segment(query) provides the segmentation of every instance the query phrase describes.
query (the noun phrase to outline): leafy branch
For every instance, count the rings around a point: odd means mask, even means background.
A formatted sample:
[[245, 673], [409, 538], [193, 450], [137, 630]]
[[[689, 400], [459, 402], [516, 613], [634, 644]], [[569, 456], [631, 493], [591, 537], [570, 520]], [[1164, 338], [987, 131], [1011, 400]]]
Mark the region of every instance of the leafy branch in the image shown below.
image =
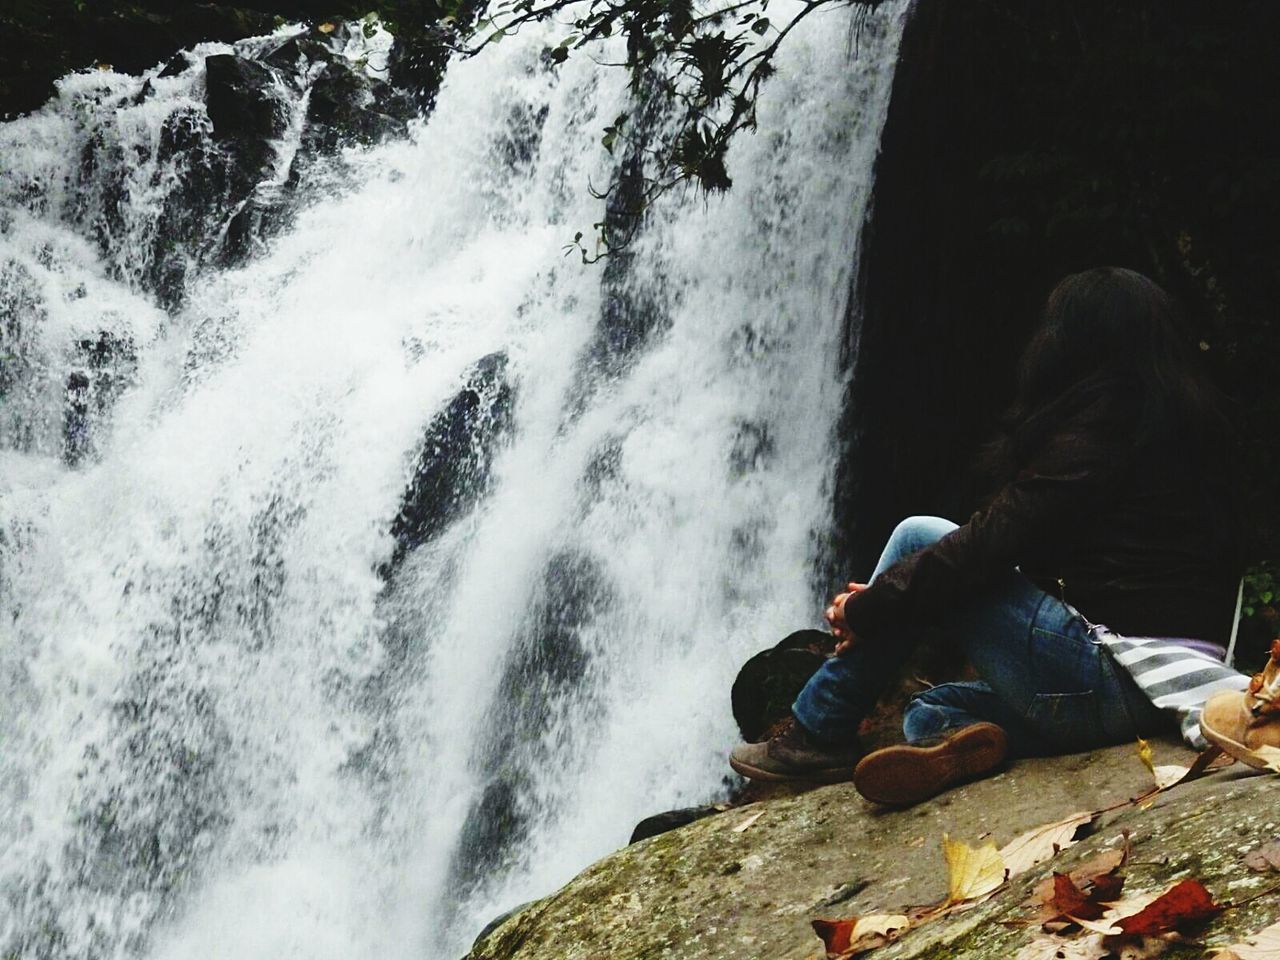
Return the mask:
[[[602, 146], [631, 161], [604, 191], [588, 186], [594, 198], [610, 200], [607, 217], [594, 225], [594, 250], [588, 249], [579, 232], [565, 250], [580, 253], [584, 263], [592, 263], [628, 246], [653, 201], [677, 187], [693, 185], [707, 194], [728, 190], [732, 183], [725, 161], [731, 141], [740, 133], [757, 129], [757, 104], [763, 84], [775, 73], [774, 56], [791, 32], [816, 9], [846, 0], [805, 0], [779, 25], [767, 15], [770, 0], [734, 0], [709, 9], [687, 0], [500, 0], [484, 18], [468, 24], [465, 15], [446, 17], [453, 30], [453, 46], [460, 55], [471, 57], [534, 23], [561, 22], [569, 31], [559, 44], [544, 51], [545, 62], [554, 69], [577, 51], [599, 46], [616, 34], [625, 37], [625, 59], [599, 62], [601, 66], [627, 69], [639, 117], [624, 113], [603, 129]], [[884, 0], [863, 0], [861, 16]]]

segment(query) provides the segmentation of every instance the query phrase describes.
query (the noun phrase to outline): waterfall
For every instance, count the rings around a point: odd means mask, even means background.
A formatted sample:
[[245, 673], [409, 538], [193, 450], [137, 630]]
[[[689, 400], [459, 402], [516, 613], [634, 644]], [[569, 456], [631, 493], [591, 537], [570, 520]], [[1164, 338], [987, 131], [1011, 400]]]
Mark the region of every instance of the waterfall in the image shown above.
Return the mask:
[[[589, 190], [617, 174], [599, 130], [630, 108], [626, 77], [579, 54], [552, 70], [541, 55], [560, 35], [533, 28], [451, 68], [430, 118], [380, 146], [349, 148], [294, 181], [288, 223], [237, 259], [214, 255], [244, 206], [218, 207], [218, 153], [203, 100], [206, 57], [264, 55], [290, 35], [199, 48], [141, 78], [99, 70], [67, 77], [44, 111], [0, 127], [0, 903], [0, 955], [18, 958], [455, 958], [494, 913], [547, 893], [623, 842], [643, 815], [724, 795], [733, 728], [727, 690], [742, 660], [817, 615], [843, 382], [842, 330], [906, 0], [865, 12], [820, 10], [789, 37], [760, 103], [758, 132], [741, 136], [728, 157], [733, 190], [710, 198], [679, 190], [663, 196], [628, 250], [603, 265], [587, 266], [561, 249], [606, 214]], [[284, 84], [275, 93], [282, 119], [255, 202], [277, 203], [303, 132], [307, 91]]]

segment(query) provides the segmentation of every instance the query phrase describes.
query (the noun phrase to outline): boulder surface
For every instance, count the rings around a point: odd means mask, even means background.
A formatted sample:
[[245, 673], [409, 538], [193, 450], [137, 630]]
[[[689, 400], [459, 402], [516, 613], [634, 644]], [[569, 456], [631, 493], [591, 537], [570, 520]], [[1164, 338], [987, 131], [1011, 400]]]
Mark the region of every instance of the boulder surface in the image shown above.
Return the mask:
[[[896, 912], [946, 899], [947, 875], [940, 848], [944, 833], [975, 847], [990, 840], [1000, 847], [1022, 833], [1080, 811], [1102, 811], [1090, 836], [1009, 882], [988, 901], [918, 926], [896, 942], [866, 955], [879, 960], [954, 958], [1009, 960], [1041, 932], [1028, 903], [1035, 886], [1055, 870], [1064, 871], [1128, 839], [1132, 846], [1125, 895], [1161, 890], [1188, 876], [1202, 880], [1219, 903], [1240, 902], [1163, 957], [1202, 956], [1206, 947], [1230, 944], [1280, 918], [1277, 876], [1251, 871], [1242, 857], [1280, 833], [1280, 780], [1246, 775], [1239, 765], [1163, 792], [1146, 804], [1126, 803], [1150, 790], [1152, 780], [1133, 747], [1123, 746], [1086, 754], [1017, 762], [995, 777], [962, 787], [908, 810], [884, 810], [868, 804], [847, 783], [729, 810], [619, 851], [588, 868], [561, 890], [515, 912], [477, 941], [466, 960], [660, 960], [813, 960], [824, 955], [810, 920]], [[1172, 744], [1156, 744], [1156, 763], [1190, 763], [1192, 753]]]

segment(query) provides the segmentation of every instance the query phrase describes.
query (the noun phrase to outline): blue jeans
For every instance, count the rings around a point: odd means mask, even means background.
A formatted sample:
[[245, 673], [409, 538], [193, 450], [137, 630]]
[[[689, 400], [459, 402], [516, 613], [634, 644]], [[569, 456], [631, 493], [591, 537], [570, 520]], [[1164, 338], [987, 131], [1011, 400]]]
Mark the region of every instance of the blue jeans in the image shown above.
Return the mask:
[[[1075, 752], [1177, 728], [1172, 719], [1154, 706], [1093, 635], [1089, 625], [1062, 602], [1036, 587], [1015, 569], [956, 607], [942, 627], [936, 628], [941, 642], [960, 643], [981, 680], [940, 684], [914, 695], [906, 707], [902, 725], [908, 743], [926, 740], [979, 721], [996, 722], [1008, 732], [1011, 756], [1020, 757]], [[795, 717], [816, 739], [834, 744], [855, 740], [858, 724], [896, 677], [923, 636], [904, 633], [857, 644], [848, 654], [828, 660], [809, 681], [792, 706]], [[938, 540], [957, 527], [954, 523], [937, 517], [910, 517], [897, 527], [886, 546], [872, 578], [902, 558]]]

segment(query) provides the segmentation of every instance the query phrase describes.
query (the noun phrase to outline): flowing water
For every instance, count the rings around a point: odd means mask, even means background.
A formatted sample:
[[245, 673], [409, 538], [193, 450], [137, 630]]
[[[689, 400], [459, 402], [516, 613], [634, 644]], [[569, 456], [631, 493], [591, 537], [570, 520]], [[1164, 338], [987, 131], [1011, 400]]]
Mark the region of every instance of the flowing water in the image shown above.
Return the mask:
[[[906, 0], [868, 14], [855, 34], [849, 8], [815, 13], [788, 41], [760, 105], [760, 129], [733, 146], [728, 195], [667, 194], [624, 257], [587, 267], [561, 247], [606, 212], [587, 189], [616, 175], [599, 130], [629, 108], [625, 76], [579, 55], [552, 72], [539, 55], [558, 35], [532, 30], [451, 68], [434, 113], [406, 139], [346, 154], [305, 181], [293, 225], [238, 267], [201, 256], [191, 217], [173, 219], [174, 203], [209, 139], [201, 92], [203, 46], [175, 76], [73, 75], [42, 113], [0, 127], [0, 867], [0, 956], [19, 958], [455, 958], [494, 913], [547, 892], [623, 842], [641, 816], [721, 795], [734, 731], [727, 694], [737, 666], [753, 651], [816, 619], [842, 382], [842, 330]], [[280, 91], [293, 120], [275, 148], [280, 186], [296, 144], [301, 104]], [[174, 155], [162, 143], [178, 117], [197, 147]], [[181, 296], [158, 297], [159, 277], [178, 278]]]

